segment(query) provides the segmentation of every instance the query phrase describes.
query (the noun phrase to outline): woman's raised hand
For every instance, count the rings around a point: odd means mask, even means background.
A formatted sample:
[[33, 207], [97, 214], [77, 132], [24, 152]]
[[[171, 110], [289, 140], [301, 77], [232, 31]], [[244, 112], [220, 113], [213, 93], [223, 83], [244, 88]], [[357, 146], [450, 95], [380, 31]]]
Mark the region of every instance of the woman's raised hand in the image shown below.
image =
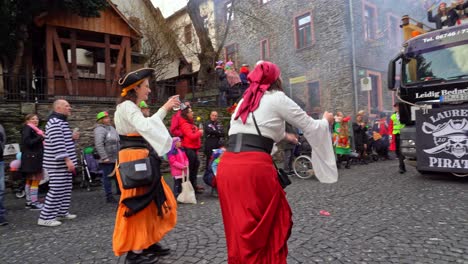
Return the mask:
[[323, 115], [323, 119], [325, 119], [331, 124], [333, 124], [334, 120], [334, 118], [333, 113], [332, 113], [325, 111]]
[[179, 96], [180, 95], [173, 95], [175, 96], [171, 96], [166, 103], [162, 106], [165, 110], [169, 112], [172, 108], [176, 107], [180, 107], [181, 101], [180, 103]]

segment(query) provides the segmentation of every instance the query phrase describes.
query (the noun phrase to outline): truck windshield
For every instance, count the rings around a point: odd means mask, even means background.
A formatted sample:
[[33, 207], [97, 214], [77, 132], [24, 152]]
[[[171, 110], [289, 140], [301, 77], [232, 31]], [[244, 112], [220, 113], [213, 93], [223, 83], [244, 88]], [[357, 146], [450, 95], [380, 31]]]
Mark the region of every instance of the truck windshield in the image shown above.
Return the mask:
[[403, 83], [408, 85], [424, 82], [431, 82], [457, 80], [463, 78], [468, 78], [468, 44], [467, 44], [425, 52], [418, 53], [404, 59], [403, 60]]

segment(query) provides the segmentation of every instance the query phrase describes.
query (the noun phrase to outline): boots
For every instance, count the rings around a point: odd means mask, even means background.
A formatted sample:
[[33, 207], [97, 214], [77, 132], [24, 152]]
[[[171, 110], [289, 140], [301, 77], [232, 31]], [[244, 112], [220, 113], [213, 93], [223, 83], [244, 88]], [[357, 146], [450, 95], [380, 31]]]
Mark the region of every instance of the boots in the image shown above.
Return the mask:
[[157, 256], [162, 256], [169, 255], [170, 253], [170, 248], [166, 248], [162, 246], [158, 243], [151, 245], [150, 247], [144, 250], [143, 251], [144, 254], [151, 254]]
[[158, 257], [156, 255], [150, 254], [143, 252], [139, 254], [134, 253], [133, 251], [129, 251], [126, 256], [125, 261], [125, 263], [132, 264], [152, 264], [157, 262], [158, 261]]

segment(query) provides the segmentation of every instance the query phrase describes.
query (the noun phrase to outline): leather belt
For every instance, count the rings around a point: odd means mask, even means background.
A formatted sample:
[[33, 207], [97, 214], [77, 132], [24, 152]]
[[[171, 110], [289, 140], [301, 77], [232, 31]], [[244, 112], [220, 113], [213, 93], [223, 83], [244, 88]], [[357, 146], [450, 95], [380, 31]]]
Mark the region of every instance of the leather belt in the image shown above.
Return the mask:
[[139, 136], [131, 136], [119, 135], [120, 141], [120, 150], [128, 148], [141, 148], [150, 149], [149, 146], [149, 145], [143, 137]]
[[240, 152], [248, 152], [252, 151], [265, 152], [270, 154], [273, 147], [274, 141], [273, 139], [267, 138], [262, 136], [251, 134], [245, 134], [239, 133], [241, 134], [236, 134], [229, 136], [228, 148], [227, 149], [228, 151], [237, 153]]

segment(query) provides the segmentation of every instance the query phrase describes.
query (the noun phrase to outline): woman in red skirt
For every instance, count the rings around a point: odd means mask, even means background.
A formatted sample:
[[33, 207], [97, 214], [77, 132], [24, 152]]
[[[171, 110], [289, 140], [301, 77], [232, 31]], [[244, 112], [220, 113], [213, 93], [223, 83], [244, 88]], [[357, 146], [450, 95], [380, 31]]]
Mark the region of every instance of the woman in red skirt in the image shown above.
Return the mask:
[[304, 135], [312, 147], [314, 154], [312, 158], [315, 173], [321, 182], [332, 183], [337, 181], [337, 172], [329, 128], [329, 124], [334, 120], [331, 113], [325, 112], [322, 120], [314, 120], [283, 92], [279, 68], [273, 63], [264, 61], [259, 63], [248, 77], [250, 85], [232, 116], [229, 134], [229, 146], [218, 166], [217, 182], [221, 207], [225, 229], [228, 251], [228, 263], [233, 264], [241, 263], [246, 264], [252, 263], [263, 264], [286, 263], [287, 253], [287, 241], [291, 233], [292, 223], [292, 213], [284, 192], [281, 186], [270, 154], [274, 143], [284, 139], [297, 144], [297, 140], [294, 135], [285, 133], [285, 121], [304, 131]]

